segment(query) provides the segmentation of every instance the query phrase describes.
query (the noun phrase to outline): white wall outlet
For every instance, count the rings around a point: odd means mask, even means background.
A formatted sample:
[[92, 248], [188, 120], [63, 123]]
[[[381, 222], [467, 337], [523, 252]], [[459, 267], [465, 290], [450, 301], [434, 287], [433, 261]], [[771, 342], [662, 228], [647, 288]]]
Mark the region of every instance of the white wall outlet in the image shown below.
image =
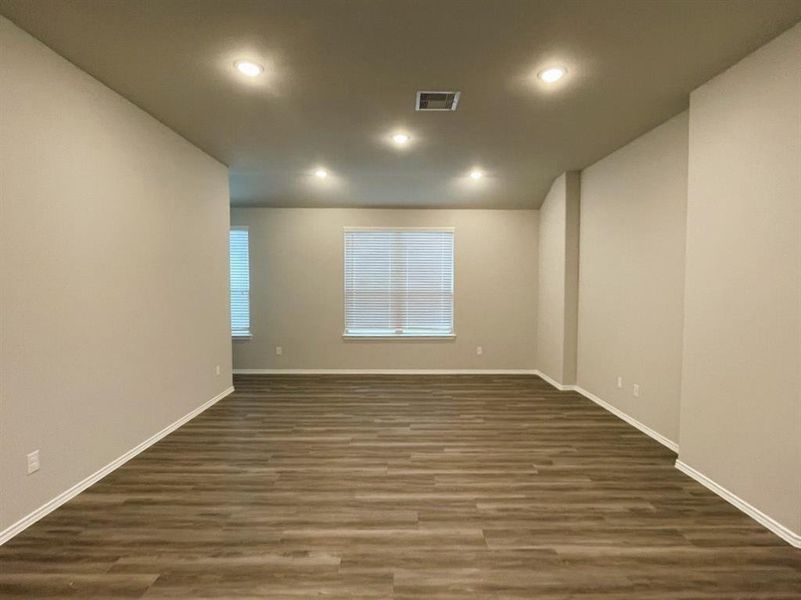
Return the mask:
[[275, 349], [275, 354], [280, 356], [281, 355], [283, 354], [283, 350], [282, 346], [276, 346]]
[[617, 387], [618, 389], [622, 389], [623, 387], [623, 378], [619, 376], [618, 378], [617, 376]]
[[27, 473], [32, 474], [40, 469], [40, 463], [39, 450], [35, 450], [27, 455]]
[[639, 397], [640, 393], [640, 388], [639, 384], [634, 384], [633, 387], [633, 396], [635, 397]]
[[483, 347], [481, 346], [477, 346], [476, 349], [476, 355], [482, 355], [483, 353]]
[[220, 365], [216, 365], [216, 367], [215, 371], [217, 376], [219, 376], [221, 373], [221, 369]]

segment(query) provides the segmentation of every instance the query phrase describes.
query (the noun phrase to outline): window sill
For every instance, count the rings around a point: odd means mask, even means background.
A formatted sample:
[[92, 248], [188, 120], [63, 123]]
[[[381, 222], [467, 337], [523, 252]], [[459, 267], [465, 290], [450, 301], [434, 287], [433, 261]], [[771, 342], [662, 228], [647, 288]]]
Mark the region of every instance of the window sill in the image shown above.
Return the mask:
[[341, 337], [347, 341], [402, 341], [442, 341], [455, 340], [456, 334], [390, 334], [386, 335], [376, 334], [352, 334], [346, 333]]
[[230, 337], [232, 337], [232, 341], [246, 341], [252, 339], [252, 334], [248, 333], [246, 334], [235, 334]]

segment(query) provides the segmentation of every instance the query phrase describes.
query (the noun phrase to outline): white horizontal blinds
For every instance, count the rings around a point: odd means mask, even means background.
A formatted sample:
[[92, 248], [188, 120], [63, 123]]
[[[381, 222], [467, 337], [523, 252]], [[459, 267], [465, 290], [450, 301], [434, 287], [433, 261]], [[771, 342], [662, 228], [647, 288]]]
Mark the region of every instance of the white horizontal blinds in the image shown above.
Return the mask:
[[451, 334], [453, 330], [453, 233], [449, 231], [429, 231], [427, 232], [404, 232], [400, 234], [405, 272], [403, 331], [409, 333], [418, 333]]
[[345, 334], [358, 335], [447, 335], [453, 333], [453, 232], [449, 230], [345, 230]]
[[393, 282], [397, 280], [398, 273], [393, 271], [394, 256], [393, 241], [394, 233], [382, 231], [367, 231], [361, 232], [345, 231], [345, 291], [346, 333], [368, 333], [395, 334], [397, 303], [393, 297]]
[[231, 330], [233, 336], [242, 336], [250, 334], [250, 308], [249, 297], [250, 293], [248, 232], [247, 228], [231, 228], [229, 238], [230, 262], [230, 295], [231, 317]]

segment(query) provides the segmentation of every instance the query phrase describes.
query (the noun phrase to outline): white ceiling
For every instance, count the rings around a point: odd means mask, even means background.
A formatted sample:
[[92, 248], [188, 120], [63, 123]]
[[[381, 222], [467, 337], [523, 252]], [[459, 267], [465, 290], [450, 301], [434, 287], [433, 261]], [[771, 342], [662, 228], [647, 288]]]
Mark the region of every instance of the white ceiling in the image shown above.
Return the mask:
[[[522, 208], [539, 206], [553, 178], [565, 170], [583, 168], [687, 107], [690, 91], [801, 19], [800, 0], [590, 0], [281, 0], [174, 0], [155, 2], [136, 0], [0, 0], [0, 13], [230, 167], [232, 204], [269, 206], [358, 206]], [[418, 89], [461, 89], [459, 108], [455, 113], [415, 113], [414, 98]], [[253, 58], [266, 66], [264, 76], [250, 81], [232, 69], [235, 58]], [[550, 88], [535, 78], [535, 73], [551, 63], [568, 67], [568, 76]], [[402, 128], [414, 136], [412, 146], [402, 153], [388, 143], [391, 132]], [[488, 174], [478, 181], [465, 177], [474, 166]], [[311, 174], [320, 165], [332, 174], [323, 181]]]

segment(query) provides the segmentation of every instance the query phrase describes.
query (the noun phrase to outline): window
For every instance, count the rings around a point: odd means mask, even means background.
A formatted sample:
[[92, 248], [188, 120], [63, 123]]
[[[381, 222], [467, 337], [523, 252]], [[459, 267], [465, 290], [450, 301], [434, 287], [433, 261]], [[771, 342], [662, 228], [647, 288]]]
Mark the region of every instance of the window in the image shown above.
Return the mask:
[[345, 335], [356, 337], [406, 337], [453, 336], [453, 250], [454, 234], [452, 229], [365, 229], [347, 228], [345, 234]]
[[231, 325], [232, 337], [250, 337], [250, 316], [249, 297], [250, 293], [249, 276], [249, 254], [248, 229], [244, 227], [236, 227], [230, 229], [229, 240], [230, 272], [230, 291]]

